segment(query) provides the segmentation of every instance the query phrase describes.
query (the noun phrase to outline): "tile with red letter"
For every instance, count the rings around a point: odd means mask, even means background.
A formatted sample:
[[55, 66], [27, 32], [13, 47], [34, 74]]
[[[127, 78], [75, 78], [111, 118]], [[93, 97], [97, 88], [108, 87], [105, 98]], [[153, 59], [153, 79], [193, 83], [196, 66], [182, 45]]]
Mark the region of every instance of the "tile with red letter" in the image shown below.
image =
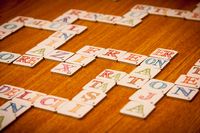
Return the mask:
[[83, 47], [76, 52], [76, 53], [89, 56], [93, 56], [96, 57], [97, 55], [105, 50], [106, 49], [102, 48], [99, 47], [86, 45], [86, 46]]
[[122, 56], [118, 58], [118, 61], [131, 64], [135, 65], [139, 65], [141, 62], [147, 58], [147, 56], [133, 53], [127, 53]]
[[150, 79], [155, 77], [161, 70], [160, 69], [156, 69], [150, 66], [139, 66], [137, 67], [132, 71], [128, 74], [133, 75], [135, 75], [139, 77], [145, 78], [149, 78]]
[[153, 57], [149, 57], [147, 58], [139, 65], [144, 66], [148, 66], [152, 67], [156, 69], [162, 69], [171, 61], [169, 60], [168, 60], [160, 58]]
[[76, 34], [80, 34], [86, 30], [88, 28], [85, 26], [74, 24], [68, 24], [67, 26], [66, 24], [62, 30], [62, 31], [66, 31], [64, 30], [75, 32]]
[[13, 64], [25, 66], [29, 67], [33, 67], [41, 61], [42, 61], [43, 57], [41, 57], [30, 55], [23, 55], [18, 58], [18, 59], [13, 62]]
[[54, 112], [61, 106], [65, 103], [69, 101], [68, 99], [63, 98], [50, 95], [46, 95], [46, 96], [41, 97], [37, 99], [34, 103], [34, 107], [35, 107], [47, 110]]
[[149, 8], [153, 7], [149, 5], [137, 4], [135, 6], [131, 8], [131, 10], [140, 11], [147, 11], [151, 9]]
[[86, 84], [83, 88], [85, 90], [95, 89], [104, 92], [102, 93], [106, 93], [110, 90], [116, 85], [115, 81], [111, 80], [97, 79], [92, 79], [91, 81]]
[[175, 84], [183, 86], [197, 88], [197, 89], [200, 88], [200, 77], [194, 77], [186, 75], [180, 75], [179, 77], [175, 82]]
[[22, 88], [10, 85], [4, 84], [5, 85], [1, 85], [0, 88], [0, 97], [6, 99], [12, 99], [13, 98], [24, 91], [24, 89]]
[[33, 18], [29, 17], [22, 16], [18, 16], [14, 18], [9, 21], [10, 22], [16, 22], [24, 24], [28, 21], [33, 20]]
[[49, 23], [52, 23], [49, 21], [38, 19], [32, 19], [30, 20], [29, 20], [25, 22], [25, 26], [28, 27], [40, 29], [42, 29], [43, 26]]
[[61, 63], [58, 64], [58, 65], [51, 69], [51, 72], [70, 76], [72, 75], [81, 68], [81, 66], [76, 64], [68, 63], [61, 62]]
[[166, 49], [162, 48], [158, 48], [149, 55], [152, 57], [154, 57], [166, 59], [170, 60], [177, 55], [178, 52], [174, 50]]
[[151, 79], [143, 85], [142, 88], [143, 89], [151, 90], [159, 92], [165, 94], [174, 86], [174, 83], [164, 81], [156, 79]]
[[57, 61], [65, 61], [66, 60], [74, 54], [74, 53], [66, 51], [60, 50], [53, 50], [53, 51], [43, 57], [46, 59]]
[[191, 11], [183, 10], [174, 9], [170, 9], [168, 10], [167, 11], [167, 16], [171, 17], [184, 18], [187, 13]]
[[135, 10], [131, 10], [122, 16], [125, 16], [123, 17], [130, 18], [136, 18], [137, 20], [137, 18], [141, 19], [147, 16], [148, 14], [148, 12], [147, 11]]
[[0, 121], [1, 119], [0, 123], [1, 127], [0, 125], [0, 131], [10, 124], [11, 123], [16, 119], [15, 115], [12, 113], [1, 110], [0, 111]]
[[3, 52], [0, 52], [0, 62], [9, 64], [10, 63], [11, 63], [15, 60], [20, 56], [20, 54], [16, 54], [16, 53], [1, 51]]
[[22, 28], [23, 27], [23, 23], [15, 22], [7, 22], [9, 23], [4, 23], [4, 24], [0, 26], [0, 29], [2, 29], [12, 32], [14, 32]]
[[60, 16], [52, 21], [55, 22], [60, 22], [68, 24], [70, 24], [76, 21], [77, 19], [78, 21], [78, 17], [74, 15], [69, 15], [65, 14], [61, 16]]
[[51, 48], [55, 49], [63, 45], [66, 41], [65, 40], [61, 40], [51, 37], [48, 38], [37, 44], [37, 46], [41, 47], [39, 46], [44, 47], [53, 47]]
[[195, 64], [196, 66], [200, 66], [200, 59], [198, 59], [198, 60]]
[[80, 103], [94, 106], [96, 105], [106, 97], [106, 94], [101, 92], [102, 91], [99, 91], [95, 89], [92, 89], [88, 90], [83, 90], [80, 92], [74, 97], [73, 97], [72, 101], [74, 101]]
[[129, 101], [120, 111], [120, 113], [127, 115], [136, 117], [144, 119], [145, 118], [155, 109], [155, 106], [152, 104], [145, 102], [146, 103], [142, 102], [134, 101]]
[[117, 82], [117, 85], [119, 85], [132, 88], [139, 89], [150, 79], [146, 78], [140, 77], [133, 75], [128, 75], [130, 74], [127, 75]]
[[194, 77], [200, 78], [200, 66], [194, 66], [188, 71], [187, 75]]
[[97, 57], [107, 59], [113, 60], [117, 60], [117, 59], [122, 56], [127, 52], [125, 51], [119, 50], [108, 48], [106, 49], [97, 55]]
[[74, 54], [74, 55], [67, 59], [65, 62], [67, 62], [79, 65], [84, 66], [88, 65], [90, 63], [95, 60], [95, 57], [83, 55], [81, 54]]
[[134, 93], [134, 94], [129, 97], [129, 100], [133, 101], [146, 102], [153, 104], [155, 104], [165, 95], [161, 93], [160, 92], [146, 89], [141, 89], [139, 90]]
[[75, 36], [76, 34], [76, 33], [72, 31], [68, 31], [66, 30], [64, 31], [60, 32], [62, 31], [58, 31], [49, 36], [49, 38], [53, 38], [57, 39], [61, 41], [65, 41], [65, 42], [69, 40]]
[[15, 114], [16, 117], [18, 117], [26, 111], [31, 108], [31, 104], [24, 103], [24, 102], [15, 101], [11, 100], [13, 101], [8, 101], [2, 105], [0, 106], [0, 110], [2, 110], [6, 112], [9, 112]]
[[103, 71], [98, 75], [95, 77], [98, 79], [113, 80], [116, 82], [120, 80], [125, 76], [128, 74], [125, 72], [108, 69], [106, 69]]
[[107, 15], [103, 14], [99, 14], [99, 16], [98, 14], [96, 19], [98, 22], [102, 22], [111, 24], [115, 24], [115, 22], [122, 19], [122, 17], [121, 16]]
[[84, 20], [91, 21], [95, 22], [97, 18], [100, 14], [91, 12], [87, 12], [83, 13], [79, 15], [79, 19]]
[[7, 30], [4, 29], [0, 27], [0, 40], [4, 39], [6, 37], [12, 33], [11, 31]]
[[57, 109], [57, 111], [59, 114], [63, 114], [64, 115], [69, 116], [80, 119], [81, 118], [85, 116], [89, 111], [93, 109], [93, 106], [89, 105], [81, 104], [77, 102], [72, 101], [68, 101], [70, 102], [67, 102]]
[[67, 24], [60, 22], [52, 22], [50, 23], [46, 23], [46, 24], [42, 26], [42, 29], [54, 31], [58, 31], [63, 29], [62, 28]]
[[36, 46], [26, 52], [26, 54], [31, 55], [42, 57], [43, 57], [55, 49], [53, 47], [45, 46]]
[[62, 15], [72, 15], [79, 16], [85, 13], [86, 13], [86, 11], [74, 9], [71, 9], [69, 10]]
[[46, 94], [40, 92], [29, 90], [24, 90], [23, 92], [15, 96], [12, 100], [12, 101], [21, 102], [19, 103], [29, 104], [33, 105], [35, 101], [41, 97], [45, 96]]
[[191, 13], [187, 13], [185, 16], [186, 19], [191, 20], [200, 21], [200, 13], [195, 13], [189, 12]]
[[184, 100], [191, 101], [198, 92], [200, 90], [193, 88], [187, 87], [176, 85], [167, 93], [168, 98], [169, 97], [171, 97], [180, 99]]
[[137, 19], [135, 18], [123, 18], [119, 20], [115, 22], [115, 23], [119, 25], [131, 27], [135, 27], [137, 25], [142, 22], [142, 20], [138, 18]]
[[147, 11], [151, 14], [157, 15], [161, 15], [166, 16], [169, 9], [170, 11], [170, 8], [157, 7], [153, 6], [150, 8], [151, 9]]

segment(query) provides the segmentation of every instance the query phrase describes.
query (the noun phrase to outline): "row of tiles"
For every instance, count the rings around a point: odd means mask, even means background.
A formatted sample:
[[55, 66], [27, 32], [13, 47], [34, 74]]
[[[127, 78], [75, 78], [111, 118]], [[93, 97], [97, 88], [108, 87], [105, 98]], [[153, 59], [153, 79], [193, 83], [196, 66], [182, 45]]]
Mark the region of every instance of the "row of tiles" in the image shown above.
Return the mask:
[[[145, 118], [155, 109], [155, 105], [167, 92], [167, 96], [171, 97], [178, 98], [190, 101], [197, 93], [198, 89], [192, 88], [191, 87], [194, 83], [198, 84], [198, 88], [199, 88], [200, 84], [200, 80], [196, 78], [196, 82], [194, 78], [188, 75], [194, 74], [199, 78], [200, 76], [199, 70], [200, 70], [200, 60], [198, 60], [194, 67], [193, 66], [187, 75], [182, 75], [177, 80], [175, 83], [176, 84], [168, 82], [155, 79], [144, 79], [133, 74], [126, 74], [125, 72], [107, 69], [102, 72], [84, 86], [82, 91], [79, 93], [70, 101], [67, 99], [29, 90], [25, 90], [21, 88], [9, 85], [4, 85], [0, 86], [0, 97], [2, 98], [11, 100], [0, 106], [0, 114], [2, 119], [1, 124], [1, 130], [8, 125], [18, 117], [33, 106], [39, 108], [59, 113], [65, 115], [77, 118], [81, 118], [87, 114], [90, 110], [106, 97], [106, 93], [113, 88], [116, 84], [124, 86], [121, 81], [126, 81], [127, 87], [135, 88], [140, 89], [129, 97], [130, 102], [127, 103], [120, 111], [121, 113], [141, 118]], [[196, 66], [198, 69], [192, 69]]]
[[[112, 15], [108, 15], [99, 13], [88, 12], [83, 10], [71, 9], [52, 21], [43, 20], [39, 19], [34, 19], [30, 17], [27, 17], [19, 16], [0, 26], [0, 40], [21, 28], [25, 25], [25, 26], [29, 27], [42, 29], [55, 31], [64, 30], [68, 30], [72, 28], [73, 26], [69, 25], [79, 19], [93, 21], [103, 22], [113, 24], [125, 25], [126, 26], [133, 27], [142, 22], [142, 20], [140, 20], [150, 14], [160, 15], [172, 17], [183, 18], [191, 20], [200, 20], [200, 8], [197, 3], [197, 6], [192, 12], [185, 10], [172, 9], [168, 8], [158, 7], [147, 5], [145, 5], [139, 4], [134, 6], [131, 10], [123, 15], [123, 17], [119, 16]], [[84, 29], [88, 27], [78, 25], [74, 25], [80, 29]], [[80, 31], [78, 29], [78, 35]], [[77, 32], [76, 30], [75, 28], [75, 32]]]

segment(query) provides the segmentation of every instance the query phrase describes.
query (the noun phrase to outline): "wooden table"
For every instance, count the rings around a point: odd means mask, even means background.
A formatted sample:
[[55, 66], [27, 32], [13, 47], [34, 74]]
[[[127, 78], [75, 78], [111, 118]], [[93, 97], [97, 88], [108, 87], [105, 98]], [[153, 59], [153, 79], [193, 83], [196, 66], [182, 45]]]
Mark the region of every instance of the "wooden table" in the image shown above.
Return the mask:
[[[3, 132], [11, 133], [18, 132], [32, 132], [36, 133], [59, 132], [71, 133], [80, 132], [84, 133], [89, 132], [112, 132], [116, 133], [137, 132], [166, 132], [171, 133], [196, 132], [200, 132], [200, 98], [199, 93], [194, 100], [190, 102], [169, 98], [165, 96], [156, 106], [156, 108], [148, 118], [144, 120], [124, 115], [119, 113], [120, 109], [129, 101], [128, 97], [133, 94], [136, 90], [120, 86], [115, 86], [108, 94], [106, 98], [81, 120], [76, 119], [37, 108], [33, 108], [28, 111], [6, 128]], [[95, 22], [91, 22], [79, 20], [74, 23], [89, 27], [87, 31], [71, 40], [58, 49], [75, 52], [81, 48], [86, 44], [106, 48], [110, 47], [121, 50], [131, 51], [139, 54], [148, 55], [157, 48], [162, 48], [173, 49], [179, 52], [177, 56], [172, 60], [168, 66], [163, 69], [156, 78], [157, 79], [173, 82], [182, 74], [186, 74], [188, 71], [200, 57], [200, 22], [162, 16], [150, 15], [145, 18], [141, 24], [134, 28]], [[133, 70], [136, 66], [126, 64], [97, 58], [94, 62], [77, 72], [74, 76], [68, 77], [49, 72], [58, 63], [53, 61], [44, 60], [40, 64], [33, 68], [24, 67], [12, 64], [10, 65], [0, 63], [0, 84], [8, 84], [61, 97], [70, 99], [82, 90], [83, 86], [105, 69], [111, 69], [129, 72]], [[141, 1], [137, 0], [120, 0], [117, 2], [110, 0], [89, 0], [85, 1], [81, 0], [26, 0], [0, 0], [0, 25], [19, 15], [24, 16], [47, 20], [52, 20], [60, 15], [70, 9], [79, 9], [93, 12], [117, 15], [123, 15], [132, 7], [136, 4], [145, 4], [170, 8], [174, 8], [188, 10], [193, 10], [196, 6], [198, 0], [189, 0], [166, 1], [162, 0], [158, 1], [152, 0]], [[28, 50], [49, 36], [54, 32], [29, 28], [23, 28], [0, 42], [0, 51], [8, 51], [23, 54]], [[3, 99], [0, 99], [1, 105], [7, 101]]]

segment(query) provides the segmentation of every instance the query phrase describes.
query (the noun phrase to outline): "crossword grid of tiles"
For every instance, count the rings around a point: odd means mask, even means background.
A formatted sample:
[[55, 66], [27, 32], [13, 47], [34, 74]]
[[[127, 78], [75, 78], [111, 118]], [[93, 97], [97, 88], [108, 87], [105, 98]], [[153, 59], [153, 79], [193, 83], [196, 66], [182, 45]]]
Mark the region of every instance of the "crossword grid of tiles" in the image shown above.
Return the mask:
[[49, 21], [19, 16], [0, 26], [0, 40], [21, 28], [24, 26], [35, 28], [56, 31], [52, 35], [22, 55], [15, 53], [2, 51], [0, 54], [0, 62], [26, 66], [29, 67], [33, 67], [43, 59], [43, 58], [60, 62], [58, 65], [51, 69], [51, 72], [70, 76], [82, 67], [87, 66], [90, 62], [94, 61], [96, 57], [127, 63], [134, 65], [139, 65], [138, 67], [128, 74], [125, 72], [107, 69], [102, 72], [83, 87], [83, 90], [70, 100], [63, 98], [45, 94], [40, 92], [33, 91], [10, 85], [5, 84], [0, 86], [0, 97], [10, 100], [1, 106], [0, 107], [0, 131], [18, 117], [33, 106], [39, 108], [59, 113], [60, 114], [77, 118], [81, 118], [87, 114], [91, 110], [101, 101], [106, 97], [106, 93], [116, 85], [125, 86], [125, 87], [139, 89], [133, 95], [129, 97], [129, 101], [120, 111], [121, 113], [141, 118], [145, 118], [155, 109], [155, 105], [165, 94], [170, 97], [191, 101], [198, 92], [200, 85], [200, 60], [197, 61], [194, 66], [190, 69], [186, 75], [182, 75], [173, 83], [155, 79], [153, 79], [171, 60], [178, 52], [174, 50], [159, 48], [152, 52], [149, 57], [147, 56], [120, 50], [108, 48], [103, 48], [86, 45], [75, 53], [56, 49], [68, 41], [73, 37], [81, 33], [88, 28], [85, 26], [70, 24], [79, 19], [102, 22], [113, 24], [118, 24], [133, 27], [143, 21], [141, 19], [150, 14], [165, 15], [173, 17], [184, 18], [192, 20], [200, 20], [200, 6], [198, 3], [193, 12], [181, 10], [157, 7], [146, 5], [135, 5], [130, 11], [124, 15], [124, 17], [87, 12], [85, 11], [72, 9], [57, 18], [52, 22]]

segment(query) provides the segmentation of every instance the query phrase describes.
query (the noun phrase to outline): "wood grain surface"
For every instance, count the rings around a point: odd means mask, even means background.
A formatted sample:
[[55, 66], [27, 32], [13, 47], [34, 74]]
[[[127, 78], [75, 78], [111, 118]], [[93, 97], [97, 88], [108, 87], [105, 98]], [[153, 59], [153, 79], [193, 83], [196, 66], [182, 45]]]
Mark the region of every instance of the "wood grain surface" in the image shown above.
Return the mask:
[[[78, 132], [83, 133], [100, 133], [109, 132], [118, 133], [149, 132], [153, 133], [157, 132], [162, 133], [166, 132], [171, 133], [200, 133], [200, 94], [198, 94], [194, 100], [190, 102], [169, 98], [165, 96], [156, 106], [156, 108], [148, 118], [144, 120], [120, 114], [119, 111], [128, 101], [128, 97], [132, 95], [136, 90], [120, 86], [116, 86], [108, 93], [107, 98], [97, 105], [93, 110], [80, 120], [65, 116], [48, 111], [36, 108], [32, 108], [17, 119], [1, 132], [8, 133], [53, 133], [57, 132], [74, 133]], [[134, 28], [127, 27], [102, 23], [79, 20], [74, 23], [88, 26], [88, 30], [74, 38], [58, 49], [75, 52], [85, 45], [91, 45], [106, 48], [113, 48], [121, 50], [131, 51], [139, 54], [148, 55], [155, 49], [160, 47], [169, 49], [173, 49], [179, 52], [178, 54], [162, 71], [156, 78], [157, 79], [173, 82], [182, 74], [186, 74], [188, 71], [200, 57], [200, 22], [162, 16], [150, 15], [145, 18], [141, 24]], [[8, 84], [65, 98], [70, 99], [82, 90], [83, 86], [105, 69], [111, 69], [129, 72], [133, 70], [135, 66], [103, 59], [98, 59], [79, 71], [74, 75], [69, 77], [51, 73], [50, 70], [58, 63], [53, 61], [43, 60], [40, 64], [33, 68], [24, 67], [12, 64], [10, 65], [0, 63], [0, 84]], [[135, 4], [147, 4], [155, 6], [188, 10], [193, 10], [199, 1], [197, 0], [142, 0], [119, 0], [115, 2], [111, 0], [0, 0], [0, 25], [19, 15], [24, 16], [47, 20], [52, 20], [60, 15], [70, 9], [79, 9], [93, 12], [117, 15], [122, 15], [129, 11]], [[45, 39], [54, 32], [29, 28], [25, 27], [0, 42], [0, 51], [14, 52], [23, 54], [38, 43]], [[0, 98], [0, 105], [7, 101]]]

